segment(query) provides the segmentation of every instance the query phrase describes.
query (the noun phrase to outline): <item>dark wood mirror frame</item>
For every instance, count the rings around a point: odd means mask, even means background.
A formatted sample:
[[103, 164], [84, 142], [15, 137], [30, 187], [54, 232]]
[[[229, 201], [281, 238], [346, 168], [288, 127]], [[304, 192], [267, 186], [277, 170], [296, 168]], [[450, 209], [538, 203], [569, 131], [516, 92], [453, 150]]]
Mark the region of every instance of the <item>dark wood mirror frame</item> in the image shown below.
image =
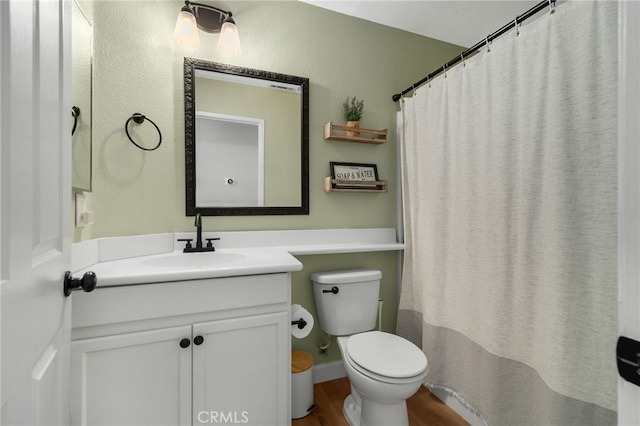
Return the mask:
[[[309, 78], [294, 76], [218, 63], [185, 57], [184, 62], [185, 137], [186, 216], [194, 216], [197, 212], [204, 216], [281, 215], [309, 215]], [[299, 85], [302, 92], [300, 141], [301, 145], [301, 168], [300, 172], [301, 186], [301, 206], [237, 207], [197, 207], [196, 202], [196, 156], [195, 133], [195, 73], [196, 69], [285, 83]]]

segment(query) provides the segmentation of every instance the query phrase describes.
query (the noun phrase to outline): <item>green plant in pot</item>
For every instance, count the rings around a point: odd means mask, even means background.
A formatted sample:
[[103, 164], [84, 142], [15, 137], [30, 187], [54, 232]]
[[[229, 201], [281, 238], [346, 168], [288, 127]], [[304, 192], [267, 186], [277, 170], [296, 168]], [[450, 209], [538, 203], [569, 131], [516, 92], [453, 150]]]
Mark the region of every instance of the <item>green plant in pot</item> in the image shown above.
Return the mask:
[[[347, 97], [343, 104], [344, 112], [344, 117], [347, 122], [345, 126], [352, 128], [359, 128], [359, 122], [362, 116], [364, 104], [363, 100], [358, 101], [355, 96], [351, 98]], [[347, 131], [346, 134], [348, 136], [359, 136], [359, 132], [353, 131]]]

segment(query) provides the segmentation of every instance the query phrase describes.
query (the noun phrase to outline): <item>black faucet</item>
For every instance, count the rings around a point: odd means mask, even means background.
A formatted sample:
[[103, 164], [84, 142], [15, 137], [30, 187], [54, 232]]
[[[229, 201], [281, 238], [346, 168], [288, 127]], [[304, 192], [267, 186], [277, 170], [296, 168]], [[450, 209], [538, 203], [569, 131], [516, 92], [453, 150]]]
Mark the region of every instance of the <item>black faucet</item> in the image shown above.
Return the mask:
[[196, 213], [195, 218], [195, 225], [197, 230], [195, 247], [193, 247], [191, 243], [194, 239], [178, 239], [178, 241], [185, 241], [186, 245], [183, 251], [184, 253], [193, 252], [202, 252], [215, 251], [215, 248], [213, 246], [212, 241], [221, 239], [219, 238], [206, 238], [207, 244], [206, 246], [203, 246], [202, 237], [202, 221], [200, 213]]
[[195, 222], [194, 226], [196, 227], [197, 231], [196, 245], [196, 249], [202, 249], [203, 245], [202, 244], [202, 224], [201, 215], [200, 213], [196, 213], [195, 218]]

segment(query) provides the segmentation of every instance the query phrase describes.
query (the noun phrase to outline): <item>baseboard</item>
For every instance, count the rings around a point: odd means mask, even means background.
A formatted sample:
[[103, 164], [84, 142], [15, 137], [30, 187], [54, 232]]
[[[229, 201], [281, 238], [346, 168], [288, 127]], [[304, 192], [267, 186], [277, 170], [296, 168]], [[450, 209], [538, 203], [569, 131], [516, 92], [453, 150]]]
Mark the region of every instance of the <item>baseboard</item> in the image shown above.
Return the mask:
[[313, 370], [313, 375], [314, 383], [320, 383], [344, 377], [346, 377], [346, 372], [343, 365], [342, 361], [336, 361], [314, 365]]

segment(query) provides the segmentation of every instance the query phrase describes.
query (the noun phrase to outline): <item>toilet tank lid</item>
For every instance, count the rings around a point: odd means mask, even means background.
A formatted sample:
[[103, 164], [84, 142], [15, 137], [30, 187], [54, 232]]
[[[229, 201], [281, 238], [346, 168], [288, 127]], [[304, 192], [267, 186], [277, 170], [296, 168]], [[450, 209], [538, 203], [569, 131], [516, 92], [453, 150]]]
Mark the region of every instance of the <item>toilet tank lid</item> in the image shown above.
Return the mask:
[[311, 273], [311, 281], [324, 284], [343, 284], [375, 280], [379, 280], [382, 276], [381, 271], [368, 269], [353, 269], [349, 270], [320, 272]]

